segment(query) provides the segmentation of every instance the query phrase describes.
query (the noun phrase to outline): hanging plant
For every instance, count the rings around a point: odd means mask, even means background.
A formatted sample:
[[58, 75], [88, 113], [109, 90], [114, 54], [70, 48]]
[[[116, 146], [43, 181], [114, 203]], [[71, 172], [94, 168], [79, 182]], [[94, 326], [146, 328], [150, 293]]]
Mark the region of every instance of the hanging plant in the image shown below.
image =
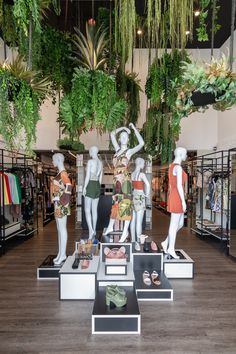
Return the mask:
[[96, 30], [95, 26], [86, 23], [86, 36], [84, 36], [82, 32], [77, 28], [75, 28], [76, 33], [75, 38], [73, 42], [76, 48], [73, 52], [76, 54], [75, 61], [84, 67], [90, 70], [94, 70], [103, 68], [105, 64], [107, 59], [105, 55], [105, 48], [107, 44], [106, 34], [105, 30], [101, 31], [100, 29]]
[[199, 26], [196, 28], [197, 36], [198, 41], [203, 42], [208, 41], [209, 37], [207, 29], [207, 21], [209, 10], [210, 6], [213, 13], [214, 10], [214, 18], [212, 18], [213, 24], [213, 31], [215, 35], [217, 32], [221, 27], [221, 26], [218, 22], [218, 14], [220, 9], [219, 0], [199, 0], [199, 8], [200, 12], [199, 17]]
[[11, 47], [16, 47], [18, 44], [18, 36], [15, 19], [13, 13], [13, 6], [8, 4], [3, 3], [1, 8], [2, 18], [0, 13], [1, 22], [0, 20], [0, 26], [2, 33], [3, 38], [7, 45]]
[[123, 70], [125, 65], [125, 64], [132, 52], [133, 48], [135, 44], [136, 32], [136, 17], [135, 0], [115, 0], [115, 46], [116, 50], [121, 54], [121, 63]]
[[[187, 39], [192, 39], [193, 19], [193, 0], [165, 0], [164, 2], [160, 0], [147, 0], [147, 16], [148, 38], [149, 48], [158, 48], [167, 47], [168, 42], [172, 49], [179, 48], [184, 49], [186, 45]], [[190, 31], [189, 37], [186, 36], [186, 30]]]
[[91, 129], [97, 129], [99, 132], [110, 131], [119, 126], [121, 123], [125, 114], [127, 106], [125, 100], [119, 98], [117, 94], [115, 80], [114, 76], [110, 75], [98, 70], [75, 69], [71, 92], [63, 97], [61, 101], [60, 108], [59, 121], [63, 128], [63, 132], [67, 133], [72, 140], [79, 137], [83, 131], [85, 132]]
[[223, 54], [220, 60], [212, 58], [211, 64], [205, 64], [201, 65], [194, 63], [188, 63], [184, 62], [183, 84], [178, 91], [178, 97], [176, 103], [177, 109], [180, 116], [187, 116], [195, 111], [204, 111], [208, 108], [208, 104], [199, 104], [199, 107], [194, 106], [193, 97], [193, 92], [198, 92], [203, 95], [205, 94], [209, 94], [213, 95], [215, 103], [213, 105], [214, 109], [223, 111], [230, 108], [236, 104], [236, 74], [230, 70], [229, 63], [229, 59]]
[[175, 108], [176, 99], [177, 99], [179, 86], [182, 82], [182, 73], [183, 75], [182, 61], [184, 58], [187, 62], [191, 62], [187, 53], [188, 52], [175, 50], [171, 53], [164, 53], [161, 58], [156, 58], [150, 68], [145, 89], [147, 96], [150, 101], [150, 107], [147, 112], [147, 119], [144, 128], [144, 132], [146, 145], [145, 147], [146, 151], [155, 157], [159, 155], [161, 158], [162, 163], [164, 163], [172, 158], [172, 153], [175, 143], [179, 136], [180, 130], [180, 118]]
[[18, 56], [11, 65], [5, 63], [0, 66], [0, 114], [1, 118], [0, 123], [0, 132], [7, 146], [8, 147], [13, 150], [18, 150], [22, 148], [26, 150], [26, 152], [31, 153], [32, 144], [35, 140], [35, 132], [37, 123], [40, 118], [39, 115], [39, 111], [40, 105], [49, 92], [48, 88], [49, 84], [48, 80], [39, 78], [39, 73], [29, 71], [24, 64], [22, 58]]

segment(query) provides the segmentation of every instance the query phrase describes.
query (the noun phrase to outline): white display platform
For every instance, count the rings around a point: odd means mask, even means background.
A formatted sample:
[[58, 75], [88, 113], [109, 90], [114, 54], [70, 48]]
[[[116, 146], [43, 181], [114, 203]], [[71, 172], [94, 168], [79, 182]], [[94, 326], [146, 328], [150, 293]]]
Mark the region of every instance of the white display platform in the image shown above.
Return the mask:
[[125, 275], [106, 275], [105, 272], [105, 263], [101, 261], [98, 269], [97, 278], [98, 286], [105, 286], [113, 284], [117, 284], [118, 286], [122, 286], [133, 287], [134, 285], [134, 279], [135, 281], [133, 270], [133, 266], [131, 263], [127, 263], [127, 274]]
[[92, 260], [88, 261], [90, 262], [88, 269], [81, 269], [81, 261], [78, 268], [79, 269], [72, 269], [72, 265], [74, 261], [74, 256], [69, 256], [59, 272], [59, 300], [94, 300], [96, 291], [96, 276], [98, 268], [99, 262], [99, 256], [94, 256]]
[[[5, 230], [5, 237], [7, 237], [16, 232], [21, 230], [21, 226], [20, 222], [13, 222], [15, 223], [8, 224], [4, 226]], [[23, 232], [25, 231], [23, 230], [22, 230]]]
[[180, 259], [168, 259], [166, 254], [164, 257], [164, 272], [167, 278], [180, 279], [193, 279], [194, 277], [194, 261], [188, 256], [186, 252], [185, 252], [181, 249], [177, 249], [176, 251], [177, 255], [180, 255]]

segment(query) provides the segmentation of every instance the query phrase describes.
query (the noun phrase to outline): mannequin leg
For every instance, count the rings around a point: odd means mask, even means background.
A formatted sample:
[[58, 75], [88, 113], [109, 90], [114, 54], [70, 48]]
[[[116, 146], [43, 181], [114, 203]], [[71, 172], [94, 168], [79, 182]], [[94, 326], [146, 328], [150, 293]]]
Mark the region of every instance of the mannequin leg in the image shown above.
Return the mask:
[[98, 212], [97, 213], [99, 198], [95, 198], [97, 199], [93, 199], [92, 204], [92, 220], [93, 230], [93, 234], [91, 238], [94, 237], [95, 237], [96, 233], [97, 218]]
[[142, 225], [143, 221], [144, 213], [145, 210], [143, 209], [141, 210], [139, 210], [136, 214], [136, 232], [137, 240], [138, 238], [142, 233]]
[[121, 238], [119, 241], [119, 242], [123, 243], [121, 242], [125, 242], [125, 241], [128, 236], [128, 229], [130, 224], [130, 220], [125, 220], [124, 226]]
[[58, 218], [58, 226], [60, 230], [60, 255], [59, 259], [53, 264], [61, 264], [66, 258], [66, 251], [68, 235], [67, 232], [67, 216], [65, 216], [61, 218]]
[[[165, 240], [161, 243], [164, 253], [167, 253], [168, 252], [167, 249], [168, 251], [169, 241], [169, 233]], [[182, 212], [179, 222], [178, 227], [176, 233], [183, 227], [184, 223], [184, 215]]]
[[171, 218], [168, 236], [169, 238], [169, 242], [167, 252], [169, 254], [174, 258], [179, 260], [179, 256], [176, 255], [175, 250], [175, 244], [177, 232], [180, 228], [183, 213], [171, 213]]
[[115, 219], [112, 219], [110, 218], [109, 224], [105, 233], [104, 234], [104, 235], [108, 235], [109, 233], [113, 232], [114, 229]]
[[91, 216], [92, 210], [92, 205], [93, 199], [89, 197], [85, 197], [85, 215], [88, 228], [89, 232], [89, 239], [91, 239], [93, 237], [94, 231], [92, 224], [92, 214]]
[[184, 223], [184, 213], [182, 213], [179, 221], [179, 224], [177, 232], [183, 227]]
[[131, 223], [130, 224], [131, 240], [133, 242], [137, 241], [136, 240], [136, 212], [133, 210]]
[[58, 245], [58, 252], [56, 258], [53, 259], [54, 264], [56, 262], [57, 262], [60, 256], [61, 247], [61, 243], [60, 230], [58, 224], [58, 218], [55, 218], [57, 229]]

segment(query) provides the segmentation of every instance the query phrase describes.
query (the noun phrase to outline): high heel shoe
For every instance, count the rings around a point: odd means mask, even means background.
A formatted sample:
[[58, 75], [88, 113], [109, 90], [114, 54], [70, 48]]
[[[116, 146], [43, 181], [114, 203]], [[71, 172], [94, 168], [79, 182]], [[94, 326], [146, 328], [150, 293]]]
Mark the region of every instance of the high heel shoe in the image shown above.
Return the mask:
[[[127, 303], [127, 297], [124, 290], [117, 287], [118, 286], [108, 286], [106, 289], [106, 305], [112, 307], [119, 307], [117, 308], [124, 307]], [[124, 291], [124, 294], [123, 292]]]

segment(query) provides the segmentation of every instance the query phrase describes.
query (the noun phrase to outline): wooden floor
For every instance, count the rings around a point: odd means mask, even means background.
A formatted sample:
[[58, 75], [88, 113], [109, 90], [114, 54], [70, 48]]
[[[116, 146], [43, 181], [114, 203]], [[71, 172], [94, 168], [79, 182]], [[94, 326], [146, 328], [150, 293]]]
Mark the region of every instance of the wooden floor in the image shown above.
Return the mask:
[[[177, 248], [183, 248], [195, 261], [195, 280], [179, 280], [171, 281], [174, 291], [174, 302], [150, 302], [140, 303], [140, 307], [142, 319], [142, 332], [140, 336], [120, 335], [91, 335], [91, 315], [93, 302], [85, 301], [71, 301], [59, 302], [58, 297], [58, 281], [37, 281], [36, 276], [36, 268], [48, 254], [54, 254], [57, 248], [55, 224], [52, 222], [36, 236], [12, 249], [0, 258], [0, 353], [114, 353], [164, 353], [169, 354], [176, 353], [181, 354], [204, 353], [236, 353], [236, 263], [224, 255], [217, 241], [205, 241], [200, 239], [186, 229], [179, 233], [177, 241]], [[154, 210], [154, 223], [152, 233], [155, 240], [160, 241], [165, 237], [169, 220], [168, 216]], [[68, 254], [72, 253], [75, 238], [79, 238], [79, 231], [74, 231], [73, 217], [70, 217]]]

